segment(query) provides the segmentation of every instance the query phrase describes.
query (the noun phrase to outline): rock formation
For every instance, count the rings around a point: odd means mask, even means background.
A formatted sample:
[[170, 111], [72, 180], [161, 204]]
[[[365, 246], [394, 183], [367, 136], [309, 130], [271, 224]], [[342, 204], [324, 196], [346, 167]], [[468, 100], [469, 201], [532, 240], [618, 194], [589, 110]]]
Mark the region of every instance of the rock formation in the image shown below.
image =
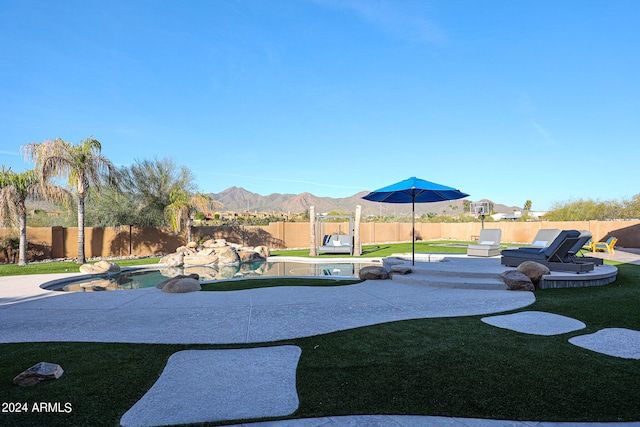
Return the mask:
[[180, 275], [166, 280], [157, 285], [156, 287], [164, 292], [171, 293], [185, 293], [199, 291], [202, 289], [199, 283], [199, 276], [196, 274], [191, 274], [187, 276], [185, 275]]
[[550, 271], [548, 267], [542, 264], [532, 261], [525, 261], [518, 266], [517, 270], [523, 273], [530, 278], [533, 284], [537, 287], [541, 280], [542, 276], [550, 274]]
[[359, 274], [359, 278], [362, 280], [383, 280], [388, 279], [388, 274], [385, 268], [381, 266], [367, 266], [360, 269]]
[[515, 290], [532, 291], [534, 290], [534, 286], [531, 280], [528, 276], [521, 272], [517, 270], [510, 270], [501, 274], [501, 278], [507, 286], [507, 290]]
[[[171, 254], [165, 256], [160, 259], [159, 263], [167, 266], [168, 268], [182, 266], [184, 263], [183, 258], [184, 260], [185, 252], [178, 252]], [[182, 248], [177, 248], [180, 249]]]
[[164, 264], [168, 267], [211, 266], [223, 266], [236, 265], [264, 260], [270, 255], [269, 248], [264, 246], [252, 247], [244, 247], [241, 245], [228, 242], [223, 239], [210, 239], [199, 245], [195, 242], [189, 242], [187, 245], [177, 248], [175, 253], [167, 255], [160, 260], [160, 264]]
[[80, 268], [80, 272], [86, 274], [112, 274], [119, 273], [121, 269], [119, 265], [108, 261], [100, 261], [94, 264], [83, 264]]

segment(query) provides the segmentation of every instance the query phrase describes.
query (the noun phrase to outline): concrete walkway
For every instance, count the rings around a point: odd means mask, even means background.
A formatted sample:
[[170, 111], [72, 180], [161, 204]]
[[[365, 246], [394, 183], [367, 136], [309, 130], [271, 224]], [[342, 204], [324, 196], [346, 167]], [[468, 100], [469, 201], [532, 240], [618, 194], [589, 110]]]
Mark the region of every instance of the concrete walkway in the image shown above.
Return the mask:
[[[325, 333], [380, 323], [407, 319], [489, 314], [526, 307], [536, 300], [531, 292], [439, 288], [388, 281], [369, 281], [354, 285], [332, 288], [291, 287], [187, 294], [166, 294], [154, 289], [91, 293], [64, 293], [41, 290], [39, 284], [71, 274], [34, 276], [0, 277], [0, 342], [71, 341], [153, 343], [202, 343], [209, 344], [266, 342]], [[199, 414], [213, 421], [206, 407], [189, 406], [189, 410], [180, 412], [160, 402], [154, 403], [154, 397], [171, 392], [181, 394], [175, 372], [189, 372], [202, 369], [204, 359], [208, 366], [254, 366], [256, 362], [251, 357], [263, 357], [262, 366], [278, 365], [277, 359], [296, 360], [299, 355], [295, 346], [291, 348], [274, 347], [275, 352], [283, 351], [284, 356], [274, 358], [271, 353], [255, 355], [251, 349], [231, 354], [233, 359], [219, 359], [222, 350], [176, 356], [177, 365], [169, 364], [158, 381], [147, 397], [125, 414], [120, 422], [126, 426], [174, 424], [203, 421]], [[640, 426], [640, 422], [628, 423], [553, 423], [530, 421], [524, 422], [437, 417], [377, 415], [373, 416], [330, 417], [246, 424], [253, 426], [420, 426], [429, 425], [456, 427], [539, 426], [544, 427], [567, 426]], [[288, 366], [270, 369], [274, 378], [284, 378], [277, 394], [283, 399], [264, 403], [265, 407], [286, 411], [273, 416], [282, 416], [295, 411], [291, 394], [290, 370], [297, 362]], [[604, 258], [617, 259], [640, 264], [640, 253], [617, 250], [615, 255], [598, 254]], [[261, 413], [241, 414], [232, 411], [227, 420], [258, 417]], [[207, 392], [212, 385], [205, 375], [197, 385]], [[244, 386], [251, 380], [241, 381], [239, 393], [248, 393]], [[227, 378], [235, 379], [237, 372], [227, 370]], [[120, 326], [116, 331], [103, 326], [115, 323]], [[272, 385], [268, 376], [259, 383]], [[193, 382], [188, 382], [184, 387], [193, 388]]]
[[[41, 290], [33, 277], [2, 277], [0, 281], [0, 327], [2, 331], [0, 342], [59, 341], [201, 344], [228, 344], [265, 342], [304, 337], [399, 320], [488, 314], [518, 309], [532, 304], [536, 299], [531, 292], [495, 291], [438, 288], [390, 281], [368, 281], [357, 284], [337, 287], [292, 287], [264, 288], [240, 291], [169, 294], [154, 288], [107, 292], [71, 293]], [[105, 327], [117, 323], [118, 328]]]

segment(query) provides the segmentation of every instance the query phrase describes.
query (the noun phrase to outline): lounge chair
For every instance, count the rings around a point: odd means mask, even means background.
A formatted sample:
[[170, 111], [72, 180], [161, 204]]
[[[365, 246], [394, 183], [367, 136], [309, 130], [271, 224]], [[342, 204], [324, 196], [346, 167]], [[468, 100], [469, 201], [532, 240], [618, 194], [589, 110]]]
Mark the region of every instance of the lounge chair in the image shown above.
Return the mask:
[[467, 255], [472, 256], [476, 256], [487, 257], [500, 255], [500, 249], [501, 229], [482, 229], [479, 235], [478, 244], [468, 244]]
[[557, 229], [540, 229], [534, 238], [532, 242], [530, 247], [538, 248], [542, 248], [547, 247], [556, 239], [561, 232], [561, 230]]
[[617, 238], [612, 236], [605, 242], [592, 242], [591, 247], [593, 252], [602, 251], [607, 251], [607, 252], [612, 254], [615, 252], [614, 247], [617, 242]]
[[510, 250], [512, 249], [527, 248], [534, 248], [541, 249], [550, 245], [560, 233], [562, 231], [558, 229], [540, 229], [534, 237], [530, 246], [523, 247], [519, 246], [510, 246], [506, 249]]
[[580, 255], [580, 251], [587, 249], [591, 250], [592, 233], [586, 230], [582, 230], [578, 240], [575, 244], [568, 252], [569, 257], [573, 258], [574, 262], [593, 262], [595, 266], [603, 265], [603, 259], [599, 258]]
[[516, 267], [526, 261], [534, 261], [546, 265], [550, 270], [561, 271], [572, 271], [577, 273], [591, 271], [594, 269], [594, 262], [576, 262], [575, 259], [569, 256], [569, 252], [579, 241], [580, 232], [573, 230], [562, 230], [550, 245], [541, 249], [528, 247], [510, 250], [502, 250], [502, 256], [501, 263], [507, 266]]

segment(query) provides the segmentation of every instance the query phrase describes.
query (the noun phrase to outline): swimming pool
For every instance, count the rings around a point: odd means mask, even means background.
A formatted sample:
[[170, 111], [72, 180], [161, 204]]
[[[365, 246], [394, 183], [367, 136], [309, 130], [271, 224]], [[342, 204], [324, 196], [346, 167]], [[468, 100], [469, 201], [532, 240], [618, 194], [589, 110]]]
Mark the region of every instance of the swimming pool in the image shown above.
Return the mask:
[[188, 275], [194, 273], [199, 274], [201, 283], [222, 280], [241, 278], [276, 277], [322, 277], [345, 278], [357, 278], [362, 267], [370, 265], [381, 265], [380, 261], [372, 260], [357, 262], [344, 261], [322, 262], [310, 262], [287, 260], [280, 261], [267, 261], [215, 267], [201, 266], [195, 266], [176, 268], [163, 268], [159, 269], [149, 268], [128, 270], [118, 274], [107, 276], [92, 276], [66, 280], [42, 285], [45, 289], [70, 292], [86, 292], [124, 290], [152, 287], [169, 278], [182, 274]]

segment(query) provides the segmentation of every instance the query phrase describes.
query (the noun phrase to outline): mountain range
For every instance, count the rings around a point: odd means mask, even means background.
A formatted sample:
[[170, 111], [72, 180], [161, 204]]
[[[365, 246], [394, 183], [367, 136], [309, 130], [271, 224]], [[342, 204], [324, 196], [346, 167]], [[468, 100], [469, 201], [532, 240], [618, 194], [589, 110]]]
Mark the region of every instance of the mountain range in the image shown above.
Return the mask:
[[[303, 213], [313, 205], [317, 214], [327, 212], [336, 211], [350, 213], [354, 213], [357, 205], [362, 206], [362, 215], [409, 215], [411, 211], [411, 204], [396, 204], [371, 202], [361, 198], [369, 192], [365, 191], [343, 198], [319, 197], [307, 192], [299, 194], [285, 194], [275, 193], [265, 196], [251, 192], [243, 188], [233, 186], [219, 193], [208, 193], [211, 198], [224, 204], [223, 210], [228, 211], [272, 212]], [[450, 201], [415, 204], [415, 210], [418, 215], [432, 212], [438, 214], [445, 214], [449, 215], [463, 212], [463, 199]], [[494, 204], [494, 212], [507, 213], [523, 209], [516, 206], [507, 206], [484, 199], [476, 201], [486, 201]]]

